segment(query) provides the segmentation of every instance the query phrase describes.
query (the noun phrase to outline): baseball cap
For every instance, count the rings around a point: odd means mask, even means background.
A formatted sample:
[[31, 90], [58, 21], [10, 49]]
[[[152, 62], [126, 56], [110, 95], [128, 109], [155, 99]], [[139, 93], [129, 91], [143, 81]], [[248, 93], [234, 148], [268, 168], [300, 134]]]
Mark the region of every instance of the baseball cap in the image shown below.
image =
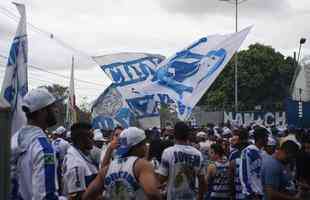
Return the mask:
[[66, 136], [66, 138], [71, 138], [71, 131], [67, 131]]
[[207, 134], [205, 132], [201, 131], [197, 133], [196, 136], [199, 137], [203, 137], [203, 138], [207, 136]]
[[93, 133], [94, 133], [94, 139], [93, 137], [94, 141], [104, 141], [102, 142], [108, 141], [106, 137], [105, 139], [103, 136], [103, 134], [100, 129], [95, 129]]
[[229, 128], [225, 127], [224, 126], [222, 135], [224, 136], [228, 136], [232, 134], [232, 132]]
[[123, 130], [120, 135], [119, 138], [119, 146], [117, 150], [117, 154], [121, 157], [126, 157], [131, 149], [131, 148], [140, 143], [146, 139], [146, 135], [145, 135], [144, 131], [136, 127], [130, 127], [128, 128]]
[[66, 133], [66, 129], [62, 126], [59, 127], [54, 131], [53, 132], [54, 135], [60, 135], [64, 133], [65, 131]]
[[268, 139], [267, 147], [268, 146], [276, 146], [277, 142], [276, 141], [273, 137], [269, 136]]
[[56, 102], [56, 98], [49, 92], [44, 88], [36, 88], [27, 93], [23, 99], [22, 103], [22, 107], [26, 107], [29, 109], [30, 113], [37, 111], [50, 105]]

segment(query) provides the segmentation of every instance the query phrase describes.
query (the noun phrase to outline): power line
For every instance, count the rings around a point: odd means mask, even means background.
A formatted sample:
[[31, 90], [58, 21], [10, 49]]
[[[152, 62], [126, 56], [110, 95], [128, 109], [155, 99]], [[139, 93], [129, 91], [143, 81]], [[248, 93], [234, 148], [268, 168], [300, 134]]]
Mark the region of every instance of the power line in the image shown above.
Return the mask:
[[[30, 85], [28, 86], [32, 87], [30, 86], [34, 84], [39, 85], [46, 85], [44, 84], [52, 85], [56, 83], [49, 81], [37, 78], [31, 77], [30, 77], [31, 79], [29, 81]], [[86, 89], [83, 90], [81, 87], [76, 87], [77, 90], [78, 88], [78, 93], [83, 94], [87, 96], [98, 96], [102, 93], [98, 93], [88, 92], [89, 90], [93, 90], [94, 92], [94, 90], [98, 91], [98, 89], [91, 88], [87, 88], [88, 91], [85, 91]], [[3, 79], [4, 77], [4, 75], [0, 74], [0, 79]], [[0, 68], [0, 71], [4, 69], [2, 68]]]
[[[28, 73], [29, 83], [38, 82], [44, 84], [50, 84], [52, 85], [56, 83], [51, 80], [46, 80], [38, 78], [38, 74], [33, 74], [31, 71], [29, 75]], [[79, 90], [79, 93], [83, 93], [86, 94], [86, 92], [86, 90], [91, 90], [93, 92], [87, 94], [91, 94], [91, 96], [98, 96], [100, 93], [100, 91], [98, 95], [97, 91], [101, 89], [97, 88], [81, 86], [75, 86], [75, 88]], [[3, 79], [4, 77], [4, 73], [2, 74], [0, 74], [0, 79]], [[0, 72], [1, 71], [5, 72], [5, 68], [0, 68]], [[96, 92], [97, 93], [91, 93], [94, 92], [95, 90]], [[0, 64], [0, 66], [4, 66], [2, 65]]]
[[[43, 68], [28, 64], [29, 67], [37, 70], [40, 71], [51, 74], [56, 76], [61, 77], [65, 79], [69, 79], [70, 81], [70, 77], [64, 75], [49, 71], [50, 70], [43, 69]], [[85, 83], [94, 85], [104, 87], [102, 86], [107, 86], [105, 85], [104, 85], [97, 83], [84, 80], [75, 78], [74, 80]], [[1, 57], [5, 59], [8, 59], [8, 57], [0, 54], [0, 58]]]
[[[28, 22], [27, 21], [27, 25], [35, 32], [40, 33], [44, 35], [50, 39], [53, 39], [57, 43], [63, 47], [79, 54], [90, 58], [92, 57], [85, 52], [80, 50], [79, 50], [68, 44], [63, 41], [57, 37], [56, 38], [55, 34], [51, 33]], [[2, 11], [1, 13], [10, 18], [18, 22], [18, 21], [20, 17], [15, 14], [11, 11], [4, 7], [0, 6], [0, 8]]]

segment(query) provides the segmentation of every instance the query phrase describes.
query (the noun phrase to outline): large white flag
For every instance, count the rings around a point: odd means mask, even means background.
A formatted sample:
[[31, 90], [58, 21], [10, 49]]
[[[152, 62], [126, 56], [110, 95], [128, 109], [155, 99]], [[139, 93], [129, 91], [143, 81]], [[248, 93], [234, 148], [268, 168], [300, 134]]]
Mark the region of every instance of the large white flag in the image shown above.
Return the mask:
[[24, 4], [15, 4], [21, 16], [15, 36], [9, 52], [9, 57], [1, 90], [0, 102], [0, 106], [5, 107], [10, 107], [12, 114], [12, 120], [11, 133], [13, 134], [21, 127], [26, 124], [26, 118], [24, 113], [21, 108], [21, 101], [24, 96], [28, 91], [27, 65], [28, 51], [27, 35], [26, 26], [26, 13]]
[[224, 35], [213, 35], [201, 38], [188, 47], [177, 53], [172, 57], [164, 61], [157, 67], [152, 79], [150, 79], [142, 84], [136, 85], [134, 89], [138, 92], [152, 94], [155, 99], [158, 96], [165, 96], [170, 98], [175, 102], [178, 116], [182, 120], [187, 120], [190, 116], [191, 112], [193, 108], [215, 80], [236, 51], [237, 51], [248, 34], [251, 28], [250, 27], [236, 33]]
[[93, 122], [101, 127], [108, 127], [110, 128], [116, 124], [122, 125], [124, 127], [131, 125], [133, 116], [138, 119], [143, 119], [152, 117], [157, 118], [159, 117], [159, 113], [158, 106], [155, 101], [150, 100], [154, 98], [146, 93], [137, 92], [134, 88], [140, 85], [145, 85], [144, 83], [152, 79], [158, 64], [165, 59], [163, 56], [157, 54], [137, 53], [118, 53], [116, 54], [112, 54], [95, 57], [93, 58], [113, 81], [112, 85], [98, 98], [94, 105], [92, 110], [93, 118]]

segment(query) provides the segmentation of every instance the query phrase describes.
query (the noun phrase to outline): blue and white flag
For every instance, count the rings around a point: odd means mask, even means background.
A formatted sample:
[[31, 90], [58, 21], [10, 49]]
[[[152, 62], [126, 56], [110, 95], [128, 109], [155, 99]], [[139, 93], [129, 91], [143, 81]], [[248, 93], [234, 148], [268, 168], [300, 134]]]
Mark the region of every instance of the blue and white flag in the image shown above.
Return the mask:
[[[117, 54], [113, 54], [95, 57], [93, 58], [113, 81], [112, 86], [107, 89], [97, 100], [93, 107], [93, 114], [95, 113], [97, 120], [93, 120], [97, 125], [100, 120], [105, 122], [101, 124], [110, 125], [115, 124], [116, 121], [125, 127], [130, 125], [129, 117], [133, 119], [133, 115], [137, 119], [153, 117], [159, 117], [159, 103], [154, 100], [154, 95], [146, 92], [142, 93], [134, 89], [144, 86], [145, 82], [149, 81], [153, 78], [156, 68], [160, 62], [162, 62], [165, 58], [160, 55], [141, 53], [119, 53]], [[113, 115], [110, 113], [113, 109]], [[116, 111], [118, 111], [118, 115], [116, 115]]]
[[11, 133], [13, 134], [24, 125], [26, 124], [26, 118], [24, 113], [21, 108], [21, 103], [22, 99], [28, 91], [27, 65], [28, 52], [28, 48], [26, 26], [26, 13], [24, 4], [15, 4], [21, 16], [13, 42], [10, 49], [8, 61], [2, 86], [1, 90], [0, 103], [0, 107], [10, 107], [12, 114], [12, 120]]
[[[134, 88], [135, 91], [142, 93], [147, 93], [153, 95], [154, 99], [158, 95], [167, 97], [176, 103], [177, 113], [180, 120], [187, 120], [190, 116], [191, 112], [193, 108], [215, 80], [236, 51], [237, 51], [248, 34], [251, 28], [250, 27], [236, 33], [224, 35], [214, 35], [201, 38], [188, 47], [176, 53], [175, 55], [161, 63], [152, 74], [152, 78]], [[149, 99], [151, 99], [150, 95], [144, 97]]]
[[123, 98], [121, 94], [112, 83], [97, 99], [93, 104], [92, 109], [92, 127], [96, 129], [101, 129], [110, 130], [114, 129], [118, 125], [119, 125], [125, 128], [129, 127], [133, 122], [134, 115], [133, 114], [128, 107], [126, 102]]

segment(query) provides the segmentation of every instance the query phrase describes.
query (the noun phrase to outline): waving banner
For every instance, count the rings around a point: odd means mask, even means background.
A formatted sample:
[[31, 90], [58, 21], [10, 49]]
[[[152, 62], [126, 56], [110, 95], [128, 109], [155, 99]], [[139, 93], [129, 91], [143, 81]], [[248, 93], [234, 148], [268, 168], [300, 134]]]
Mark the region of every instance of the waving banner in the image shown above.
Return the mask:
[[[248, 34], [251, 28], [247, 28], [239, 32], [233, 34], [208, 36], [200, 39], [188, 47], [181, 51], [176, 53], [174, 56], [162, 62], [157, 68], [152, 78], [139, 85], [134, 88], [137, 92], [144, 93], [148, 93], [154, 95], [151, 97], [163, 96], [167, 97], [176, 103], [177, 112], [179, 119], [184, 120], [189, 118], [193, 108], [215, 80], [221, 72], [236, 50], [238, 50], [244, 40]], [[151, 101], [150, 95], [146, 95], [144, 97]]]
[[112, 84], [103, 92], [95, 102], [92, 107], [92, 124], [93, 128], [96, 128], [110, 130], [114, 128], [118, 125], [124, 127], [128, 127], [132, 124], [133, 120], [133, 114], [128, 107], [121, 94], [116, 88], [114, 84]]
[[[176, 110], [179, 119], [186, 120], [190, 117], [193, 108], [215, 80], [235, 52], [241, 45], [248, 34], [251, 28], [247, 28], [239, 32], [233, 34], [221, 35], [215, 35], [204, 37], [195, 42], [169, 59], [164, 60], [164, 56], [140, 53], [123, 53], [97, 57], [93, 58], [108, 75], [113, 81], [113, 86], [123, 99], [121, 108], [128, 109], [133, 116], [140, 118], [159, 116], [159, 111], [160, 105], [164, 104], [168, 105]], [[106, 115], [111, 116], [115, 117], [117, 115]]]
[[10, 49], [8, 61], [2, 86], [0, 98], [0, 107], [10, 107], [12, 114], [12, 120], [11, 133], [13, 134], [26, 124], [26, 118], [24, 113], [21, 107], [22, 99], [28, 91], [27, 65], [28, 59], [28, 44], [26, 26], [26, 16], [25, 5], [21, 4], [14, 3], [19, 11], [21, 17], [17, 29], [16, 34], [14, 38]]
[[96, 101], [93, 106], [92, 112], [93, 116], [93, 125], [96, 127], [100, 126], [109, 129], [118, 125], [125, 127], [131, 126], [134, 117], [138, 119], [152, 117], [159, 117], [159, 113], [158, 104], [146, 93], [142, 93], [135, 90], [135, 88], [140, 88], [139, 84], [144, 86], [144, 82], [152, 79], [157, 65], [165, 59], [163, 56], [143, 53], [119, 53], [96, 57], [93, 58], [113, 81], [113, 83]]

